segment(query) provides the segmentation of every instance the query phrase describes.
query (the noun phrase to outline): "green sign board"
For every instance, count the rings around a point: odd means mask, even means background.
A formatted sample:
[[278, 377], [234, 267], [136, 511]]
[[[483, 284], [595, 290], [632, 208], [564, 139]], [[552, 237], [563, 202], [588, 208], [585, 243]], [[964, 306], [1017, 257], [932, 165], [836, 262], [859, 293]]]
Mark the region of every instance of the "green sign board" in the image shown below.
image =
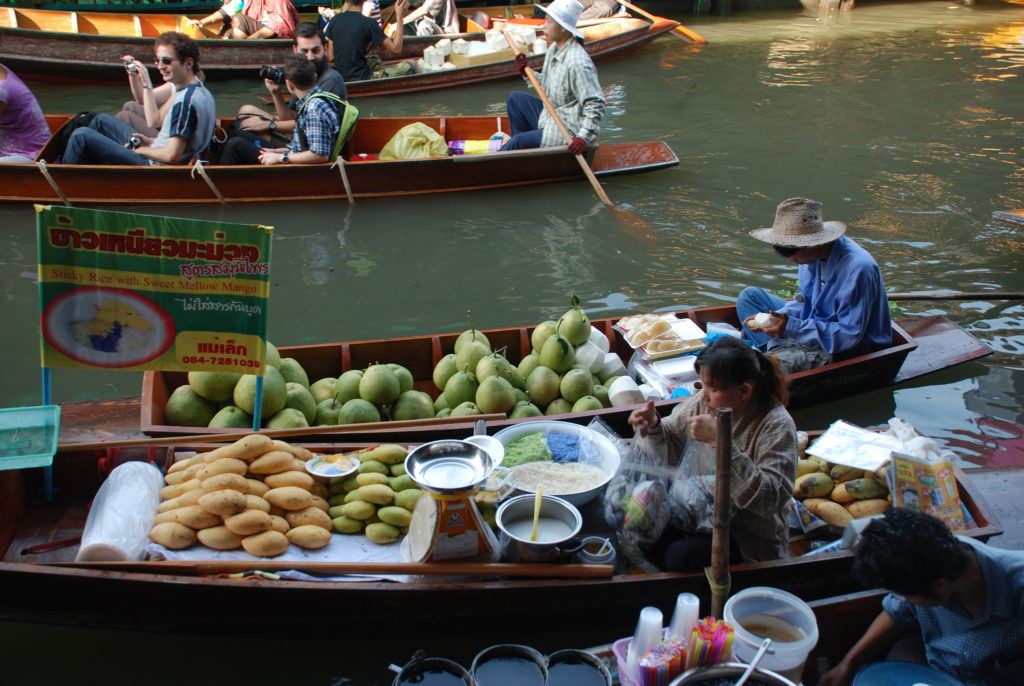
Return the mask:
[[262, 374], [267, 328], [272, 227], [267, 227], [37, 205], [38, 247], [43, 366], [143, 370], [190, 370]]

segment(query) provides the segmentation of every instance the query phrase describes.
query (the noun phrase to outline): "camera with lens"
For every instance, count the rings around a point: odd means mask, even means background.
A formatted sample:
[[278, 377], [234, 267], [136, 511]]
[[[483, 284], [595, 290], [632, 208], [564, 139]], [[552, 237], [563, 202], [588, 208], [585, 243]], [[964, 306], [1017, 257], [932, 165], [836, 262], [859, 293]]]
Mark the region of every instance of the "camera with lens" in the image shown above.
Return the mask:
[[285, 80], [284, 69], [281, 67], [273, 67], [265, 65], [260, 67], [259, 74], [260, 78], [266, 79], [278, 84], [284, 84]]
[[131, 133], [129, 140], [129, 150], [135, 150], [140, 146], [142, 142], [141, 135], [137, 133]]

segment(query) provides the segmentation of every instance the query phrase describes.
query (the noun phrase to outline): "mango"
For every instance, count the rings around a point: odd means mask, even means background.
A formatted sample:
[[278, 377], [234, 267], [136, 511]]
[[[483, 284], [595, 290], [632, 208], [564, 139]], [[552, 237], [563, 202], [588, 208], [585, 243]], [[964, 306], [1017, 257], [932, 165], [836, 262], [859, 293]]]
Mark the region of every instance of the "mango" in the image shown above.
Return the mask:
[[358, 493], [358, 490], [345, 494], [344, 499], [342, 504], [346, 504], [357, 501], [361, 500]]
[[289, 541], [285, 535], [274, 529], [246, 537], [242, 539], [242, 546], [249, 554], [261, 557], [271, 557], [279, 555], [285, 552], [289, 546]]
[[332, 529], [332, 521], [328, 514], [318, 508], [312, 506], [302, 510], [292, 511], [285, 514], [285, 518], [293, 529], [310, 525], [319, 527], [328, 530]]
[[812, 460], [802, 459], [798, 461], [796, 473], [796, 477], [802, 476], [805, 474], [813, 473], [819, 471], [819, 463]]
[[368, 472], [366, 473], [358, 474], [356, 477], [356, 481], [359, 487], [377, 484], [389, 484], [389, 478], [384, 474], [373, 472]]
[[272, 505], [290, 511], [305, 509], [312, 504], [312, 496], [307, 490], [292, 486], [286, 486], [269, 490], [263, 497]]
[[330, 508], [329, 504], [324, 498], [317, 495], [311, 493], [312, 498], [312, 502], [311, 506], [321, 510], [322, 512], [327, 513]]
[[389, 480], [389, 485], [396, 493], [407, 489], [419, 487], [408, 475], [400, 475]]
[[148, 535], [153, 541], [170, 549], [174, 550], [178, 550], [189, 547], [197, 541], [197, 533], [185, 525], [175, 522], [165, 522], [156, 525], [151, 529]]
[[236, 490], [225, 489], [207, 493], [201, 496], [198, 501], [198, 505], [204, 510], [213, 514], [221, 516], [229, 516], [244, 511], [246, 507], [246, 495]]
[[834, 488], [829, 497], [833, 501], [842, 504], [850, 503], [855, 500], [855, 497], [848, 491], [846, 483], [841, 483]]
[[238, 548], [242, 544], [243, 537], [230, 531], [225, 525], [209, 528], [199, 531], [197, 535], [199, 542], [205, 546], [217, 550], [230, 550]]
[[274, 450], [264, 454], [252, 461], [249, 465], [249, 471], [254, 474], [267, 475], [288, 471], [292, 469], [294, 457], [291, 452], [280, 450]]
[[[247, 510], [237, 514], [224, 518], [224, 525], [228, 531], [241, 537], [247, 536], [263, 532], [272, 528], [272, 521], [271, 517], [268, 513], [261, 510]], [[238, 548], [242, 540], [239, 539], [238, 543], [232, 547]]]
[[387, 475], [389, 471], [387, 464], [374, 459], [371, 459], [360, 463], [356, 471], [360, 474], [373, 472]]
[[325, 529], [316, 525], [303, 525], [292, 528], [286, 534], [287, 540], [304, 549], [319, 549], [324, 547], [329, 543], [332, 534], [330, 529]]
[[841, 504], [826, 500], [820, 504], [817, 509], [817, 516], [832, 525], [842, 528], [854, 518]]
[[395, 506], [387, 506], [379, 509], [377, 512], [378, 517], [384, 522], [392, 525], [396, 527], [402, 527], [409, 526], [412, 515], [411, 511], [401, 507]]
[[802, 501], [803, 506], [812, 514], [817, 515], [817, 511], [820, 504], [828, 501], [823, 498], [807, 498]]
[[398, 463], [390, 466], [390, 474], [393, 476], [401, 476], [407, 473], [406, 471], [404, 463]]
[[353, 534], [360, 533], [363, 528], [363, 521], [345, 516], [340, 516], [332, 519], [332, 525], [335, 531], [341, 534]]
[[395, 493], [390, 487], [382, 484], [373, 484], [359, 487], [358, 492], [360, 499], [369, 503], [380, 505], [388, 505], [393, 501]]
[[367, 525], [365, 532], [366, 536], [373, 542], [379, 544], [389, 544], [395, 542], [401, 536], [399, 529], [389, 524], [382, 522], [378, 522]]
[[347, 491], [352, 491], [357, 489], [360, 485], [357, 480], [357, 475], [351, 475], [353, 476], [346, 477], [343, 482], [343, 488]]
[[399, 507], [412, 511], [422, 493], [421, 489], [417, 488], [410, 488], [399, 491], [395, 494], [393, 502]]
[[846, 508], [851, 515], [855, 519], [884, 513], [891, 505], [886, 499], [882, 498], [872, 499], [856, 500], [846, 505]]
[[863, 478], [864, 477], [846, 482], [847, 491], [859, 500], [879, 498], [884, 498], [889, 490], [873, 479]]
[[818, 472], [803, 475], [796, 479], [794, 487], [794, 495], [796, 498], [819, 497], [829, 496], [835, 485], [832, 479], [826, 474]]
[[309, 491], [314, 484], [313, 477], [304, 471], [290, 470], [288, 471], [267, 475], [263, 482], [270, 488], [279, 488], [289, 486], [297, 487]]
[[865, 470], [838, 464], [833, 466], [829, 473], [831, 477], [837, 484], [849, 481], [855, 478], [862, 478]]
[[339, 517], [343, 516], [342, 513], [343, 505], [336, 505], [331, 507], [328, 511], [328, 515], [332, 520]]
[[348, 502], [347, 497], [348, 493], [342, 493], [331, 496], [327, 501], [330, 506], [339, 506], [344, 504]]
[[368, 519], [376, 513], [376, 509], [372, 503], [361, 501], [356, 501], [345, 505], [341, 509], [342, 516], [349, 517], [353, 519], [364, 520]]

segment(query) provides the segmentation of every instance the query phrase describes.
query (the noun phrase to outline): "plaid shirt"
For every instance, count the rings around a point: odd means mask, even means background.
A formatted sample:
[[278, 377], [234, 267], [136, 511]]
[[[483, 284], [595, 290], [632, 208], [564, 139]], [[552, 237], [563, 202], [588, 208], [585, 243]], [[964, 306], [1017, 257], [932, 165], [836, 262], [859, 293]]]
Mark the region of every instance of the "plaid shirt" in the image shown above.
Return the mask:
[[[749, 414], [733, 418], [733, 453], [731, 461], [731, 500], [737, 511], [731, 521], [731, 536], [736, 542], [745, 561], [762, 561], [788, 556], [788, 505], [793, 492], [798, 455], [795, 425], [787, 410], [782, 405], [775, 405], [757, 424]], [[672, 456], [669, 460], [675, 464], [683, 453], [687, 441], [692, 439], [685, 419], [710, 412], [699, 393], [681, 400], [668, 417], [662, 418], [646, 438], [650, 454], [657, 456]]]
[[295, 105], [298, 113], [292, 139], [287, 146], [289, 154], [309, 150], [317, 154], [330, 156], [333, 149], [341, 123], [339, 115], [334, 103], [325, 98], [314, 98], [314, 94], [322, 92], [319, 87], [315, 87]]
[[954, 677], [967, 686], [978, 686], [1021, 683], [1022, 675], [1019, 669], [1024, 656], [1024, 553], [993, 548], [969, 538], [958, 535], [957, 539], [970, 545], [982, 568], [986, 594], [984, 606], [976, 616], [970, 617], [959, 604], [952, 600], [934, 607], [917, 606], [891, 593], [883, 599], [883, 608], [894, 622], [902, 626], [919, 626], [929, 665]]
[[[541, 85], [571, 135], [579, 137], [589, 142], [596, 138], [600, 128], [600, 122], [605, 110], [605, 102], [594, 64], [587, 52], [574, 38], [569, 38], [561, 49], [553, 45], [547, 51], [540, 79]], [[539, 115], [538, 127], [543, 129], [541, 146], [567, 145], [560, 131], [545, 107]]]

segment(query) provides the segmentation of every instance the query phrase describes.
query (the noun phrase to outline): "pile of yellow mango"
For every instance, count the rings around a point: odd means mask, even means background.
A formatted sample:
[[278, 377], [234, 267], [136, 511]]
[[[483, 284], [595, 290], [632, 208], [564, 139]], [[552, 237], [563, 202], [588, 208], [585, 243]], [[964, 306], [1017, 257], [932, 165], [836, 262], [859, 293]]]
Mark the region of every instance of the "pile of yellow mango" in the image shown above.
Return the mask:
[[830, 463], [814, 456], [808, 455], [799, 461], [794, 489], [794, 497], [802, 502], [808, 511], [830, 524], [841, 528], [854, 519], [882, 513], [891, 506], [891, 499], [884, 475], [888, 462], [873, 472]]

